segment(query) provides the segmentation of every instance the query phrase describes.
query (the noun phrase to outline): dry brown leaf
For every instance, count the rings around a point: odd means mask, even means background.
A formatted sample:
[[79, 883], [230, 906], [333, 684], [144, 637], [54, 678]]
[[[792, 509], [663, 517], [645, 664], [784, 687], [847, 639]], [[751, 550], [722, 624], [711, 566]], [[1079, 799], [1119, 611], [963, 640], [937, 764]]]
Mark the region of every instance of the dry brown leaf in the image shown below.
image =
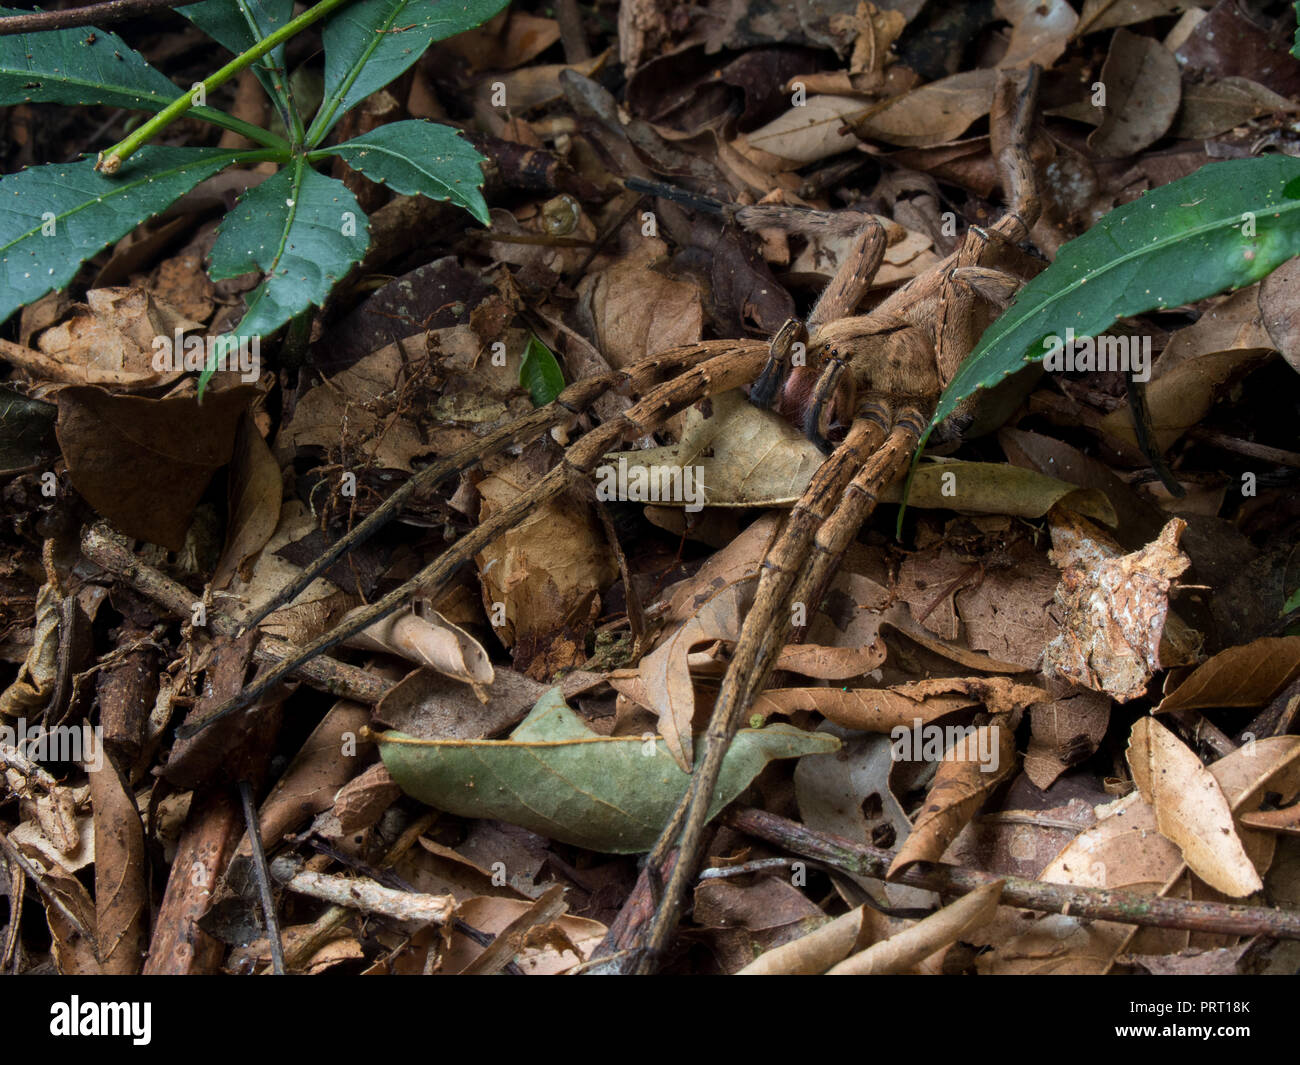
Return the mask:
[[[551, 975], [561, 973], [588, 959], [607, 933], [606, 927], [598, 922], [565, 914], [553, 922], [565, 936], [565, 946], [524, 944], [522, 949], [513, 959], [527, 975]], [[503, 932], [522, 916], [530, 912], [535, 905], [532, 901], [495, 897], [480, 897], [467, 900], [457, 908], [457, 916], [472, 928], [494, 936]], [[461, 973], [483, 953], [485, 948], [457, 931], [444, 951], [440, 972], [446, 973]]]
[[1176, 58], [1159, 42], [1119, 28], [1114, 35], [1099, 80], [1105, 86], [1106, 100], [1101, 124], [1088, 136], [1088, 146], [1096, 155], [1112, 158], [1131, 155], [1151, 145], [1168, 131], [1178, 111], [1181, 97], [1181, 75]]
[[675, 280], [654, 269], [652, 264], [667, 257], [667, 246], [656, 238], [640, 238], [629, 253], [602, 271], [586, 274], [577, 287], [581, 305], [592, 323], [594, 343], [613, 368], [623, 368], [655, 352], [696, 342], [702, 337], [703, 307], [697, 285]]
[[[565, 497], [536, 509], [476, 557], [486, 611], [498, 637], [513, 651], [515, 666], [536, 679], [548, 679], [558, 670], [581, 665], [586, 634], [598, 612], [599, 595], [617, 578], [618, 570], [606, 539], [588, 503]], [[481, 522], [509, 504], [540, 476], [521, 460], [479, 482]]]
[[913, 90], [890, 101], [854, 123], [854, 128], [859, 137], [907, 147], [931, 147], [957, 140], [973, 122], [989, 113], [996, 73], [989, 69], [980, 69], [956, 74]]
[[887, 733], [898, 727], [912, 728], [916, 723], [929, 723], [954, 712], [975, 705], [978, 699], [962, 695], [941, 695], [928, 698], [912, 698], [900, 693], [900, 689], [850, 689], [823, 687], [769, 689], [757, 695], [753, 707], [754, 713], [765, 717], [775, 714], [788, 714], [803, 710], [813, 710], [842, 727], [864, 732]]
[[996, 0], [995, 8], [999, 16], [1012, 23], [1013, 28], [1007, 53], [997, 66], [1004, 69], [1021, 67], [1034, 63], [1049, 69], [1063, 53], [1073, 35], [1079, 20], [1077, 14], [1066, 0]]
[[1183, 86], [1181, 108], [1170, 132], [1172, 136], [1191, 139], [1204, 139], [1220, 134], [1257, 116], [1271, 112], [1294, 113], [1300, 109], [1300, 105], [1247, 78], [1228, 77], [1202, 84], [1189, 82]]
[[861, 906], [823, 925], [811, 933], [767, 951], [735, 974], [737, 975], [812, 975], [821, 974], [855, 950], [862, 939], [868, 911]]
[[283, 492], [283, 485], [280, 468], [264, 438], [258, 431], [251, 415], [245, 413], [236, 436], [227, 485], [228, 519], [226, 542], [212, 578], [213, 589], [223, 589], [254, 555], [264, 547], [276, 530], [279, 521]]
[[230, 460], [240, 419], [259, 391], [249, 385], [208, 394], [202, 404], [193, 396], [158, 399], [110, 394], [100, 388], [65, 388], [56, 395], [59, 411], [56, 432], [74, 487], [98, 513], [110, 520], [122, 533], [177, 551], [183, 546], [193, 511], [213, 474]]
[[812, 95], [803, 103], [756, 130], [737, 138], [733, 145], [742, 155], [764, 165], [763, 155], [774, 158], [783, 169], [793, 169], [856, 148], [857, 138], [847, 127], [869, 109], [860, 98], [848, 96]]
[[1162, 700], [1153, 712], [1160, 713], [1175, 710], [1259, 706], [1268, 703], [1300, 675], [1300, 636], [1261, 638], [1244, 645], [1227, 649], [1201, 664]]
[[96, 934], [101, 972], [106, 975], [135, 975], [139, 973], [147, 941], [150, 901], [146, 874], [147, 864], [144, 829], [133, 791], [125, 784], [106, 757], [99, 768], [89, 774], [95, 825], [95, 876]]
[[1014, 771], [1016, 763], [1014, 732], [1002, 718], [998, 723], [980, 726], [964, 735], [944, 753], [923, 807], [915, 821], [912, 832], [891, 862], [889, 873], [890, 879], [916, 861], [939, 860], [950, 844], [1001, 780]]
[[1152, 717], [1142, 717], [1133, 725], [1126, 757], [1141, 796], [1154, 808], [1159, 832], [1178, 846], [1186, 863], [1203, 881], [1225, 894], [1239, 898], [1261, 889], [1262, 881], [1236, 833], [1228, 803], [1217, 782], [1195, 754], [1179, 738]]
[[1056, 779], [1071, 766], [1091, 756], [1105, 737], [1110, 719], [1110, 699], [1103, 694], [1085, 689], [1067, 689], [1065, 693], [1049, 702], [1030, 708], [1031, 734], [1024, 761], [1025, 773], [1040, 790], [1047, 790]]
[[1160, 648], [1169, 607], [1168, 598], [1171, 581], [1191, 564], [1177, 546], [1186, 522], [1172, 518], [1155, 541], [1132, 554], [1122, 554], [1102, 532], [1086, 520], [1062, 511], [1054, 511], [1052, 561], [1063, 570], [1055, 599], [1062, 611], [1061, 633], [1048, 643], [1042, 671], [1108, 694], [1122, 703], [1143, 695], [1153, 673], [1161, 667]]

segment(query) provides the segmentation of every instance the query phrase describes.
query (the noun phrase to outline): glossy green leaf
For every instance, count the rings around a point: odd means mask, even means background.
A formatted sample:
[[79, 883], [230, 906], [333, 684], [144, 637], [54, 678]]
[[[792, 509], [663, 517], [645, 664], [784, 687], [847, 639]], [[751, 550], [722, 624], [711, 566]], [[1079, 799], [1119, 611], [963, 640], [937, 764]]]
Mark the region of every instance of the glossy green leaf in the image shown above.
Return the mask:
[[222, 222], [211, 255], [210, 276], [216, 281], [261, 269], [267, 277], [250, 296], [245, 316], [233, 332], [239, 336], [265, 337], [299, 313], [324, 302], [331, 289], [367, 251], [369, 238], [368, 219], [344, 183], [317, 173], [300, 158], [248, 191]]
[[[293, 0], [203, 0], [203, 2], [178, 8], [178, 12], [235, 55], [247, 51], [293, 18]], [[268, 93], [286, 110], [293, 105], [285, 68], [284, 45], [280, 45], [254, 64], [253, 71]]]
[[[499, 819], [516, 824], [548, 837], [604, 853], [639, 853], [651, 849], [688, 786], [690, 777], [678, 767], [661, 738], [605, 737], [594, 733], [565, 703], [558, 687], [544, 695], [507, 741], [454, 741], [418, 740], [393, 731], [378, 737], [382, 762], [403, 791], [428, 804], [463, 817]], [[840, 743], [827, 733], [808, 733], [780, 724], [738, 732], [725, 758], [710, 817], [741, 793], [771, 760], [836, 751]]]
[[[0, 106], [29, 102], [50, 102], [67, 104], [104, 105], [156, 113], [176, 99], [184, 90], [146, 62], [144, 58], [117, 35], [92, 27], [0, 36]], [[191, 108], [191, 115], [225, 126], [225, 113], [208, 107]], [[26, 13], [0, 7], [0, 14]]]
[[931, 430], [977, 389], [987, 388], [1048, 353], [1051, 337], [1064, 337], [1069, 327], [1079, 339], [1101, 335], [1119, 319], [1164, 307], [1172, 307], [1252, 284], [1300, 252], [1300, 160], [1282, 155], [1211, 163], [1191, 175], [1161, 187], [1109, 213], [1084, 234], [1062, 246], [1055, 262], [1023, 288], [1013, 304], [988, 328], [943, 393], [930, 425]]
[[552, 402], [564, 389], [565, 383], [561, 367], [553, 354], [536, 336], [530, 335], [520, 369], [520, 384], [529, 390], [534, 405], [540, 407]]
[[70, 283], [82, 262], [166, 207], [201, 181], [232, 164], [242, 161], [249, 153], [207, 148], [146, 147], [129, 159], [112, 179], [95, 172], [93, 160], [36, 167], [0, 178], [0, 322], [27, 303]]
[[307, 135], [306, 144], [316, 147], [345, 112], [369, 95], [385, 86], [413, 65], [434, 41], [442, 40], [482, 24], [507, 6], [509, 0], [357, 0], [324, 21], [322, 35], [325, 51], [325, 98]]
[[484, 178], [481, 166], [485, 159], [453, 128], [422, 120], [406, 120], [387, 124], [335, 147], [324, 149], [324, 153], [342, 157], [350, 166], [371, 180], [384, 183], [400, 194], [425, 196], [431, 199], [452, 202], [466, 209], [485, 226], [489, 224], [488, 208], [481, 193]]

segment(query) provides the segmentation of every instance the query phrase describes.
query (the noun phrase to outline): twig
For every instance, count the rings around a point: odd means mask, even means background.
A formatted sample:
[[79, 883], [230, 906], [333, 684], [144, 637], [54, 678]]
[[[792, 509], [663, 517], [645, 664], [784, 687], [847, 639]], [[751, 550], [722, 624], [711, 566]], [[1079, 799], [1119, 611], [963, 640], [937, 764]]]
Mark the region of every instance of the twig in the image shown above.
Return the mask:
[[193, 0], [107, 0], [105, 2], [53, 12], [36, 12], [0, 18], [0, 36], [93, 25], [102, 26], [127, 19], [188, 5]]
[[[189, 619], [195, 596], [191, 591], [140, 560], [129, 548], [103, 526], [97, 525], [88, 529], [82, 538], [82, 552], [85, 557], [160, 605], [173, 617]], [[304, 664], [296, 673], [307, 684], [333, 695], [369, 705], [377, 703], [392, 685], [383, 678], [322, 655]], [[295, 654], [297, 649], [286, 641], [264, 636], [253, 653], [259, 661], [278, 663]], [[233, 638], [242, 630], [241, 623], [213, 610], [207, 615], [210, 628], [220, 636]]]
[[400, 891], [384, 887], [368, 879], [324, 874], [297, 870], [298, 863], [286, 857], [275, 859], [271, 866], [271, 874], [293, 892], [355, 910], [377, 914], [401, 921], [415, 921], [424, 924], [444, 924], [451, 918], [457, 906], [453, 895], [434, 895]]
[[1300, 454], [1237, 438], [1209, 428], [1197, 426], [1187, 434], [1192, 438], [1222, 449], [1237, 453], [1250, 458], [1272, 463], [1289, 468], [1300, 468]]
[[253, 801], [251, 784], [246, 780], [240, 780], [239, 789], [244, 818], [251, 849], [253, 869], [260, 897], [272, 961], [272, 970], [275, 975], [285, 975], [286, 970], [283, 946], [275, 910], [275, 903], [271, 888], [270, 875], [261, 838], [257, 813]]
[[[1000, 902], [1004, 905], [1095, 920], [1241, 936], [1259, 935], [1300, 940], [1300, 911], [1150, 896], [1128, 891], [1084, 887], [999, 876], [937, 862], [919, 862], [903, 870], [894, 882], [945, 893], [963, 894], [1000, 880], [1005, 882]], [[853, 874], [884, 880], [894, 855], [834, 835], [818, 832], [784, 818], [752, 808], [741, 808], [724, 815], [723, 820], [733, 828], [787, 850]]]

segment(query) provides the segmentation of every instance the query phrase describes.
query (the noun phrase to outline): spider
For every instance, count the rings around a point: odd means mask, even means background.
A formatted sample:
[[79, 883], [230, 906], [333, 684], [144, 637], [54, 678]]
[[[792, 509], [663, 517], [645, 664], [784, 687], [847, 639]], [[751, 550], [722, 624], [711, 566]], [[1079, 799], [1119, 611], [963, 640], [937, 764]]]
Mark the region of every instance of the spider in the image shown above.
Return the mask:
[[[300, 575], [275, 602], [244, 622], [246, 629], [298, 594], [338, 557], [395, 517], [407, 499], [512, 444], [527, 442], [579, 413], [608, 388], [621, 387], [642, 398], [621, 415], [602, 423], [571, 445], [547, 475], [446, 550], [410, 580], [291, 655], [204, 719], [185, 723], [178, 734], [191, 736], [224, 715], [246, 707], [306, 662], [409, 603], [416, 590], [435, 597], [486, 545], [536, 508], [590, 475], [621, 440], [647, 437], [675, 413], [709, 396], [751, 384], [750, 401], [802, 409], [805, 432], [827, 450], [823, 424], [829, 411], [852, 415], [850, 424], [788, 516], [761, 563], [757, 591], [727, 668], [687, 793], [647, 861], [653, 889], [662, 890], [659, 906], [630, 965], [638, 971], [652, 971], [674, 931], [701, 847], [707, 814], [727, 746], [770, 676], [780, 650], [791, 639], [794, 604], [816, 604], [840, 557], [873, 511], [880, 492], [905, 472], [943, 389], [990, 320], [990, 308], [1006, 304], [1020, 280], [982, 264], [990, 246], [1025, 242], [1039, 208], [1027, 146], [1037, 84], [1037, 68], [1001, 73], [991, 119], [993, 143], [1010, 209], [987, 229], [971, 227], [954, 254], [900, 288], [867, 315], [853, 315], [883, 258], [886, 242], [883, 226], [869, 215], [860, 225], [850, 254], [817, 301], [806, 323], [788, 321], [769, 343], [756, 340], [705, 341], [654, 355], [620, 373], [582, 380], [566, 388], [555, 401], [418, 473]], [[659, 878], [675, 845], [680, 855], [665, 883]], [[800, 343], [807, 348], [805, 365], [792, 357]]]

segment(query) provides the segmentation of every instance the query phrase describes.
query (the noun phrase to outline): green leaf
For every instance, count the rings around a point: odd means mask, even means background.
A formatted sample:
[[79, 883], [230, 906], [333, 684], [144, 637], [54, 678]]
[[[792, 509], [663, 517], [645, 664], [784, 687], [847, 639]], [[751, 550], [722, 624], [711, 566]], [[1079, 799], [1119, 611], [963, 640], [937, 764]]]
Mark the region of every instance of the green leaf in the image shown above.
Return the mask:
[[[507, 741], [454, 741], [420, 740], [391, 731], [378, 737], [383, 764], [402, 789], [423, 802], [462, 817], [501, 819], [557, 840], [607, 853], [639, 853], [651, 849], [689, 784], [690, 777], [678, 767], [662, 739], [599, 736], [566, 705], [558, 687], [544, 695]], [[747, 787], [770, 760], [836, 751], [840, 743], [827, 733], [806, 733], [784, 724], [738, 731], [726, 756], [709, 816], [713, 816]]]
[[1300, 587], [1297, 587], [1283, 605], [1282, 615], [1286, 615], [1300, 608]]
[[[178, 8], [178, 12], [236, 56], [248, 50], [293, 18], [293, 0], [203, 0], [203, 2]], [[268, 94], [278, 101], [283, 112], [292, 107], [292, 95], [285, 72], [284, 44], [259, 59], [253, 69]]]
[[1300, 60], [1300, 0], [1293, 5], [1296, 13], [1297, 21], [1297, 27], [1294, 39], [1294, 44], [1290, 54]]
[[520, 384], [528, 389], [535, 406], [540, 407], [552, 402], [563, 390], [565, 386], [562, 370], [552, 352], [534, 335], [530, 336], [520, 368]]
[[[115, 34], [88, 27], [0, 37], [0, 105], [11, 105], [28, 101], [73, 104], [101, 104], [139, 110], [157, 111], [173, 101], [181, 90]], [[0, 15], [30, 14], [13, 9], [0, 8]]]
[[316, 147], [346, 111], [393, 80], [414, 64], [434, 41], [446, 39], [483, 23], [505, 8], [509, 0], [358, 0], [325, 20], [322, 31], [325, 54], [326, 97], [307, 135], [306, 144]]
[[[0, 106], [34, 102], [92, 105], [98, 104], [156, 113], [174, 101], [183, 91], [115, 34], [94, 28], [70, 29], [0, 37]], [[224, 112], [207, 107], [191, 108], [190, 115], [221, 125], [226, 125]], [[31, 13], [0, 7], [0, 15]]]
[[324, 150], [324, 154], [339, 155], [354, 169], [374, 181], [385, 183], [398, 193], [406, 195], [422, 195], [435, 200], [450, 201], [464, 208], [486, 226], [490, 222], [487, 206], [480, 191], [484, 180], [481, 164], [485, 159], [453, 128], [422, 120], [406, 120], [387, 124], [342, 144]]
[[223, 220], [211, 254], [210, 276], [217, 281], [261, 269], [268, 277], [251, 295], [245, 316], [233, 334], [264, 337], [307, 308], [323, 304], [331, 289], [364, 255], [368, 247], [368, 221], [355, 198], [341, 182], [317, 173], [300, 157], [267, 180], [249, 190]]
[[1077, 338], [1095, 337], [1113, 326], [1116, 320], [1158, 308], [1176, 306], [1254, 283], [1300, 252], [1300, 160], [1281, 155], [1208, 164], [1189, 176], [1166, 185], [1112, 211], [1081, 236], [1063, 246], [1053, 264], [1024, 287], [1012, 305], [988, 328], [945, 390], [925, 436], [969, 395], [1044, 357], [1050, 337], [1064, 337], [1069, 327]]
[[253, 153], [209, 148], [158, 147], [143, 148], [111, 179], [93, 171], [94, 160], [36, 167], [0, 178], [0, 323], [22, 305], [69, 284], [81, 263], [166, 207], [201, 181]]

